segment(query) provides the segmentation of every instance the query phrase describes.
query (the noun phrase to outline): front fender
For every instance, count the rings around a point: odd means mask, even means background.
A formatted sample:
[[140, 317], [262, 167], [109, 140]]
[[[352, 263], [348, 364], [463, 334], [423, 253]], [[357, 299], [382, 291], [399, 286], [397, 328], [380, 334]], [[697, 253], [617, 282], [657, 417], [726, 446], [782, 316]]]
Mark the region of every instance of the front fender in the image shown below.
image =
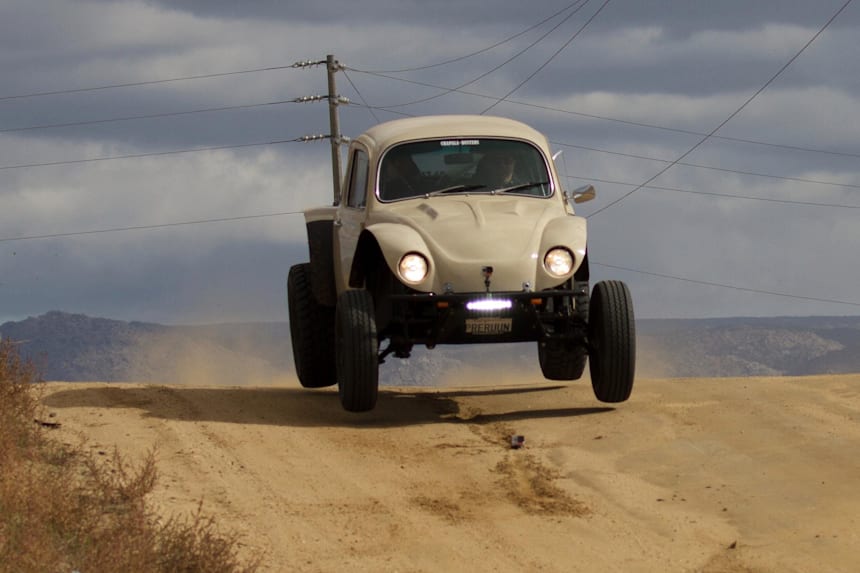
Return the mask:
[[[394, 276], [401, 280], [398, 269], [401, 258], [406, 254], [412, 252], [418, 253], [425, 257], [428, 263], [428, 274], [421, 283], [403, 283], [417, 290], [427, 292], [431, 291], [435, 273], [435, 265], [430, 251], [425, 241], [417, 231], [411, 227], [402, 224], [385, 222], [370, 225], [364, 229], [359, 240], [359, 251], [363, 253], [362, 246], [370, 243], [375, 240], [387, 265]], [[355, 267], [358, 261], [353, 261], [353, 273], [359, 270]]]
[[555, 247], [564, 247], [569, 249], [574, 257], [574, 266], [568, 276], [562, 278], [561, 281], [566, 280], [576, 272], [585, 260], [587, 240], [587, 226], [585, 218], [577, 216], [567, 216], [553, 219], [547, 223], [541, 238], [535, 289], [540, 290], [556, 286], [560, 283], [560, 279], [549, 274], [543, 263], [543, 258], [549, 250]]

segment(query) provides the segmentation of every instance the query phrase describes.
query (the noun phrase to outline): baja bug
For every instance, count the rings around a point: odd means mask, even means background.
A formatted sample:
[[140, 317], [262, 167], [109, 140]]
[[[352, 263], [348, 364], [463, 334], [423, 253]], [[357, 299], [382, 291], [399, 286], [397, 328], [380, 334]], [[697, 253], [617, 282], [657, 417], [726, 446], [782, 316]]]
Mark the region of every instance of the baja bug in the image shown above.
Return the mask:
[[629, 288], [620, 281], [601, 281], [589, 292], [586, 220], [574, 214], [573, 205], [595, 197], [591, 185], [571, 193], [564, 193], [546, 138], [529, 126], [513, 120], [481, 116], [430, 116], [392, 121], [375, 126], [350, 143], [346, 173], [337, 205], [305, 211], [311, 262], [292, 266], [288, 278], [288, 306], [296, 372], [302, 386], [312, 388], [338, 385], [342, 407], [353, 412], [372, 410], [377, 402], [379, 364], [387, 357], [409, 358], [413, 345], [536, 342], [541, 372], [549, 380], [579, 380], [588, 361], [594, 395], [602, 402], [623, 402], [630, 396], [634, 379], [635, 353], [634, 315]]

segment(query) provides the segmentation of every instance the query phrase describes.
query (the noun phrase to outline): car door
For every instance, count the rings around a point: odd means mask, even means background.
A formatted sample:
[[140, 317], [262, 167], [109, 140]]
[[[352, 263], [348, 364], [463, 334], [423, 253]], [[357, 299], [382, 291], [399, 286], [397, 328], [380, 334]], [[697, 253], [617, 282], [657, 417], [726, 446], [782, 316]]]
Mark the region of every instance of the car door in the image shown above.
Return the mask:
[[360, 234], [365, 225], [369, 174], [369, 157], [367, 151], [360, 147], [356, 147], [351, 150], [346, 187], [335, 219], [334, 230], [335, 248], [339, 258], [336, 273], [336, 278], [340, 293], [348, 287], [349, 276], [353, 258]]

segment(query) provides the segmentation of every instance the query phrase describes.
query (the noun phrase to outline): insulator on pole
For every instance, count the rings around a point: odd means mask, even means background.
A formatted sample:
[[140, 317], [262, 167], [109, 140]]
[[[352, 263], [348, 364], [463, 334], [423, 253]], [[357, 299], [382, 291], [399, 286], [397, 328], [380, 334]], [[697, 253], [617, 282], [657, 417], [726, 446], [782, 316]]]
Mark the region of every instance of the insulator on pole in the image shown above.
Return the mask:
[[301, 142], [305, 142], [316, 141], [326, 139], [331, 137], [330, 135], [322, 134], [314, 134], [312, 135], [305, 135], [298, 138], [297, 137], [297, 141]]
[[311, 67], [324, 64], [327, 62], [325, 60], [321, 61], [304, 60], [302, 61], [298, 61], [291, 65], [294, 68], [298, 68]]
[[302, 96], [292, 100], [297, 103], [302, 103], [315, 102], [322, 101], [328, 99], [328, 95], [314, 95], [310, 96]]

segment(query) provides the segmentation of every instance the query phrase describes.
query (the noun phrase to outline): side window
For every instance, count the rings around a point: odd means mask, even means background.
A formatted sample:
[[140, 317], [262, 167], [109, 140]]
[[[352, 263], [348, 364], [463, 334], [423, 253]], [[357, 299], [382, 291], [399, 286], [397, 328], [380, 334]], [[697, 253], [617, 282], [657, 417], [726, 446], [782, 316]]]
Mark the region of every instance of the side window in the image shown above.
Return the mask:
[[368, 159], [367, 154], [363, 151], [358, 149], [354, 151], [348, 192], [347, 205], [354, 208], [363, 208], [366, 204], [367, 183], [368, 175]]

